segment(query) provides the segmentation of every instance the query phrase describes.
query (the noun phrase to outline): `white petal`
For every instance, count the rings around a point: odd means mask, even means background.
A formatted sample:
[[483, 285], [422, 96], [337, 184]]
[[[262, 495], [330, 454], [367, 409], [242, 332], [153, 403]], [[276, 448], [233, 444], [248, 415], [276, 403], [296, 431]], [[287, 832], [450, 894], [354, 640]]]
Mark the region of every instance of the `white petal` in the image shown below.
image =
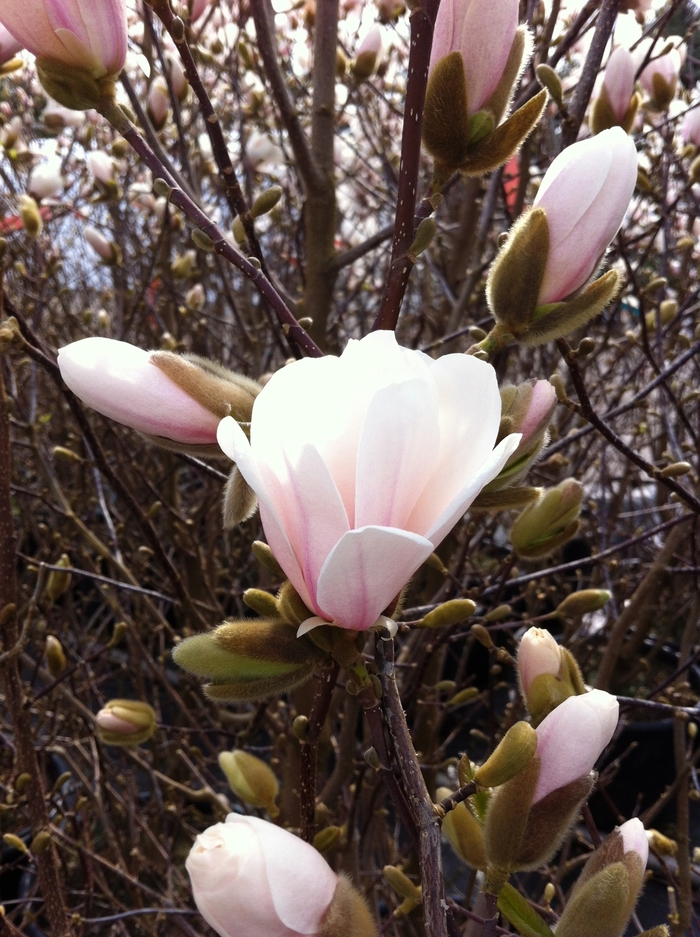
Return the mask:
[[329, 624], [328, 621], [317, 616], [313, 616], [305, 620], [299, 627], [296, 636], [299, 638], [318, 627]]

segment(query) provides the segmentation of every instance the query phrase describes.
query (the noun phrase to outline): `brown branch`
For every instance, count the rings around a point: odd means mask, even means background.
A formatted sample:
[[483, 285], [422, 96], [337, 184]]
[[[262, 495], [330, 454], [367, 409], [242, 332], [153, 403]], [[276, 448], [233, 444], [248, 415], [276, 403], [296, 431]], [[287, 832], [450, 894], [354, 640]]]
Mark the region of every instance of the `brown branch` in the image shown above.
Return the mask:
[[[30, 710], [25, 707], [25, 697], [19, 659], [14, 649], [21, 650], [20, 630], [16, 612], [19, 599], [16, 576], [15, 535], [10, 490], [12, 462], [11, 455], [10, 419], [1, 366], [0, 369], [0, 625], [2, 629], [3, 658], [0, 662], [0, 679], [13, 725], [13, 738], [15, 750], [14, 776], [28, 775], [30, 780], [25, 790], [26, 802], [32, 837], [49, 829], [50, 818], [46, 802], [46, 790], [34, 742], [34, 721]], [[68, 937], [70, 932], [64, 901], [64, 892], [55, 845], [50, 841], [48, 848], [35, 855], [39, 885], [52, 937]]]
[[301, 765], [299, 789], [300, 805], [300, 837], [308, 842], [312, 842], [314, 837], [317, 779], [317, 744], [319, 736], [327, 717], [339, 670], [339, 664], [334, 660], [330, 667], [321, 673], [319, 682], [314, 698], [305, 735], [301, 742], [301, 750], [300, 757]]
[[[420, 162], [423, 113], [434, 25], [440, 0], [424, 0], [411, 12], [411, 31], [406, 98], [405, 105], [397, 204], [391, 259], [386, 285], [379, 314], [372, 329], [394, 330], [398, 321], [401, 305], [413, 265], [407, 254], [414, 238], [414, 223]], [[433, 209], [427, 201], [425, 216]]]

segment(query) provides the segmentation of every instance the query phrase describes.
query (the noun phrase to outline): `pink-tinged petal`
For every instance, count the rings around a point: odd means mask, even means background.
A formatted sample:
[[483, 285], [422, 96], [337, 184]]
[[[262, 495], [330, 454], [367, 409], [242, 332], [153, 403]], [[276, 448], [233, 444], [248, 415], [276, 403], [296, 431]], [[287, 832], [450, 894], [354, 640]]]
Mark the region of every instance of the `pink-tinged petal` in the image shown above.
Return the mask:
[[434, 384], [426, 374], [425, 379], [415, 379], [386, 387], [376, 393], [367, 412], [357, 455], [357, 474], [354, 527], [358, 528], [370, 525], [389, 527], [404, 527], [417, 499], [431, 476], [438, 457], [440, 438], [438, 422], [438, 399]]
[[69, 388], [89, 406], [106, 416], [146, 434], [165, 437], [174, 441], [189, 444], [210, 444], [215, 441], [218, 418], [187, 394], [150, 361], [150, 353], [126, 343], [99, 337], [93, 337], [81, 340], [59, 349], [58, 362], [62, 377]]
[[635, 66], [632, 54], [625, 48], [619, 47], [611, 54], [606, 66], [604, 76], [604, 82], [612, 108], [618, 120], [623, 119], [629, 107], [631, 98], [634, 92]]
[[[274, 473], [270, 467], [263, 463], [259, 467], [268, 503], [272, 503], [298, 563], [314, 610], [320, 611], [315, 595], [315, 586], [327, 557], [335, 545], [350, 528], [346, 512], [337, 488], [322, 458], [312, 445], [305, 445], [292, 464], [289, 460], [280, 473]], [[266, 524], [266, 514], [262, 514], [263, 525], [269, 540]]]
[[313, 605], [303, 577], [301, 567], [292, 547], [275, 505], [269, 494], [258, 465], [253, 455], [250, 444], [242, 429], [232, 417], [225, 417], [219, 424], [217, 440], [222, 451], [234, 462], [245, 480], [258, 496], [260, 513], [268, 544], [278, 562], [306, 605], [311, 609]]
[[539, 299], [540, 305], [558, 301], [584, 285], [596, 268], [609, 244], [619, 229], [632, 196], [637, 177], [637, 156], [633, 141], [619, 126], [604, 131], [592, 138], [567, 147], [555, 160], [545, 176], [534, 203], [545, 210], [550, 231], [550, 249]]
[[281, 923], [291, 931], [311, 935], [318, 933], [322, 919], [337, 887], [338, 878], [317, 850], [304, 841], [271, 823], [252, 817], [249, 820], [256, 831], [265, 862], [271, 894], [276, 913]]
[[619, 829], [623, 842], [624, 853], [632, 851], [637, 852], [645, 868], [648, 860], [649, 847], [647, 835], [642, 821], [638, 818], [633, 818], [620, 825]]
[[23, 47], [22, 43], [17, 40], [5, 27], [0, 24], [0, 65], [3, 65], [14, 57]]
[[544, 629], [532, 627], [523, 636], [519, 645], [517, 661], [519, 675], [523, 691], [527, 697], [534, 679], [543, 674], [558, 675], [561, 665], [561, 650], [551, 633]]
[[127, 17], [126, 0], [102, 0], [98, 3], [94, 0], [75, 0], [77, 12], [82, 21], [87, 43], [104, 67], [108, 74], [118, 74], [124, 65], [127, 49], [127, 38], [126, 27]]
[[696, 102], [693, 107], [689, 108], [685, 113], [682, 128], [682, 137], [684, 144], [692, 143], [696, 146], [700, 147], [700, 103]]
[[435, 22], [429, 67], [430, 70], [443, 57], [455, 50], [456, 44], [455, 40], [456, 22], [461, 21], [466, 12], [466, 8], [471, 0], [441, 0]]
[[99, 728], [105, 731], [121, 734], [132, 734], [141, 731], [140, 726], [134, 724], [116, 715], [106, 708], [99, 711], [95, 718], [96, 723]]
[[469, 112], [474, 113], [482, 107], [495, 90], [503, 74], [518, 25], [519, 0], [471, 0], [461, 25], [457, 27], [457, 42], [464, 59], [467, 82]]
[[615, 697], [603, 691], [592, 690], [582, 695], [569, 697], [552, 711], [537, 728], [538, 742], [537, 752], [541, 762], [540, 774], [533, 799], [534, 804], [551, 792], [589, 774], [595, 763], [613, 736], [618, 721], [619, 705]]
[[[440, 441], [439, 451], [432, 478], [428, 480], [405, 526], [437, 543], [464, 512], [478, 492], [492, 478], [482, 481], [483, 470], [490, 471], [487, 460], [492, 457], [501, 414], [501, 401], [494, 369], [490, 365], [472, 356], [452, 354], [430, 362], [430, 374], [438, 393]], [[472, 483], [478, 486], [472, 495]], [[461, 497], [466, 505], [461, 509]]]
[[35, 55], [41, 54], [61, 60], [64, 53], [64, 46], [56, 37], [43, 2], [39, 0], [27, 0], [27, 2], [17, 2], [17, 0], [0, 0], [0, 21], [22, 46]]
[[352, 630], [365, 630], [373, 625], [380, 614], [398, 594], [409, 579], [433, 551], [433, 544], [424, 538], [406, 531], [376, 527], [366, 527], [359, 530], [351, 530], [342, 537], [329, 556], [319, 576], [317, 596], [324, 617], [341, 627]]

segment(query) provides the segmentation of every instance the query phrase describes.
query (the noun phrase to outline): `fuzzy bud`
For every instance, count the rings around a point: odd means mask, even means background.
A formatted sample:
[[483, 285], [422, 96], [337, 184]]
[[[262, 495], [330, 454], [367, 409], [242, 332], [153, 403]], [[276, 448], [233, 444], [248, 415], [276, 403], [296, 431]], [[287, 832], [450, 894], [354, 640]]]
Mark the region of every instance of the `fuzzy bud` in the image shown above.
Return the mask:
[[116, 699], [108, 702], [104, 708], [98, 712], [95, 718], [98, 736], [106, 744], [124, 746], [136, 746], [150, 738], [156, 730], [156, 715], [152, 707], [148, 703], [132, 700]]
[[583, 486], [573, 479], [569, 479], [552, 489], [548, 489], [538, 501], [529, 506], [518, 516], [511, 529], [510, 539], [515, 552], [522, 558], [533, 559], [549, 555], [556, 549], [576, 535], [580, 524], [578, 518], [581, 508], [583, 496]]
[[567, 649], [557, 645], [550, 633], [543, 629], [531, 628], [523, 635], [518, 654], [518, 665], [521, 689], [532, 718], [533, 726], [538, 726], [546, 716], [566, 699], [573, 695], [579, 695], [585, 692], [585, 687], [576, 661]]
[[507, 732], [487, 761], [476, 770], [475, 780], [478, 785], [485, 787], [496, 787], [504, 784], [523, 770], [535, 754], [538, 743], [537, 733], [528, 722], [521, 721], [514, 724]]
[[265, 762], [242, 750], [219, 753], [219, 764], [226, 777], [233, 792], [242, 800], [250, 806], [266, 809], [271, 818], [275, 818], [280, 812], [275, 803], [279, 790], [279, 785], [275, 774]]
[[472, 615], [476, 609], [476, 605], [471, 599], [454, 599], [443, 603], [426, 615], [422, 620], [422, 626], [428, 628], [440, 628], [447, 627], [464, 621]]
[[554, 612], [552, 616], [573, 619], [577, 619], [586, 614], [602, 609], [612, 596], [609, 591], [601, 589], [586, 589], [572, 593], [563, 600]]
[[37, 203], [33, 197], [27, 194], [21, 194], [19, 197], [19, 212], [22, 223], [27, 235], [31, 238], [36, 238], [41, 234], [43, 227], [43, 222], [39, 208]]
[[[56, 570], [52, 570], [48, 578], [45, 591], [46, 595], [51, 602], [55, 602], [66, 592], [70, 585], [71, 579], [71, 573]], [[58, 560], [55, 565], [64, 569], [68, 569], [72, 566], [69, 556], [63, 553]]]
[[501, 420], [497, 442], [513, 432], [521, 433], [521, 439], [519, 445], [497, 477], [484, 490], [485, 494], [519, 483], [524, 477], [531, 465], [538, 459], [548, 440], [548, 428], [557, 403], [556, 392], [549, 381], [539, 380], [514, 386], [506, 386], [500, 389], [502, 403]]
[[61, 643], [55, 636], [49, 635], [46, 640], [45, 649], [45, 655], [48, 669], [52, 677], [56, 678], [62, 673], [66, 666], [66, 658]]
[[251, 207], [251, 217], [257, 218], [270, 212], [279, 202], [283, 194], [282, 189], [279, 185], [273, 185], [256, 197]]
[[[446, 814], [442, 822], [442, 831], [457, 854], [462, 860], [473, 868], [486, 869], [486, 858], [483, 835], [482, 825], [470, 808], [469, 803], [462, 802]], [[438, 788], [437, 796], [441, 801], [450, 796], [453, 792], [447, 788]]]
[[245, 700], [260, 699], [292, 688], [308, 680], [315, 669], [327, 661], [327, 656], [307, 637], [297, 638], [295, 628], [284, 621], [255, 619], [251, 620], [227, 621], [214, 631], [189, 637], [174, 648], [173, 657], [177, 664], [197, 676], [209, 678], [212, 682], [204, 687], [206, 693], [211, 699], [226, 700]]

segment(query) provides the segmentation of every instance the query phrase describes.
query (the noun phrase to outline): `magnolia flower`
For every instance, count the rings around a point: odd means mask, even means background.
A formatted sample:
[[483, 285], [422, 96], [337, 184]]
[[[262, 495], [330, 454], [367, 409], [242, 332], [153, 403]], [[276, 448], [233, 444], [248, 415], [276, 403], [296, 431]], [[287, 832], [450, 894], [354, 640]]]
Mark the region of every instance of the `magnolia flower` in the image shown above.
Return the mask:
[[83, 401], [103, 414], [148, 435], [163, 437], [180, 443], [201, 445], [215, 442], [218, 417], [187, 394], [151, 361], [152, 354], [127, 343], [100, 337], [89, 337], [59, 349], [58, 362], [62, 377], [69, 388]]
[[592, 690], [584, 694], [569, 697], [553, 710], [536, 729], [538, 740], [537, 754], [540, 760], [540, 772], [533, 799], [533, 805], [555, 790], [588, 775], [597, 760], [610, 741], [617, 725], [619, 713], [619, 705], [615, 697], [601, 690]]
[[231, 813], [226, 820], [211, 827], [197, 837], [186, 862], [195, 902], [204, 919], [222, 937], [311, 937], [318, 934], [340, 880], [315, 848], [282, 828], [260, 819]]
[[372, 625], [465, 512], [483, 486], [496, 476], [518, 444], [519, 434], [510, 435], [493, 450], [500, 422], [500, 400], [494, 368], [474, 357], [457, 354], [435, 359], [398, 346], [392, 331], [376, 331], [360, 341], [351, 340], [341, 356], [300, 360], [275, 373], [254, 404], [249, 441], [234, 419], [224, 419], [219, 427], [218, 442], [259, 497], [262, 522], [271, 550], [308, 608], [317, 613], [299, 631], [330, 622], [347, 629], [364, 631]]
[[149, 91], [147, 102], [147, 107], [148, 115], [155, 129], [160, 130], [164, 125], [168, 114], [170, 103], [166, 81], [162, 78], [157, 78], [152, 84]]
[[549, 631], [533, 627], [526, 632], [521, 641], [518, 652], [518, 671], [524, 695], [528, 696], [533, 682], [538, 676], [545, 674], [558, 675], [561, 665], [561, 649]]
[[94, 227], [87, 224], [83, 230], [83, 234], [86, 240], [99, 256], [103, 259], [109, 261], [114, 260], [115, 253], [113, 243]]
[[646, 831], [642, 822], [639, 818], [633, 818], [620, 825], [619, 832], [622, 837], [624, 853], [635, 852], [641, 860], [643, 867], [646, 867], [649, 851], [649, 845]]
[[127, 49], [126, 0], [4, 0], [0, 0], [0, 21], [22, 46], [38, 57], [53, 61], [74, 68], [84, 69], [95, 78], [118, 75], [124, 64]]
[[152, 736], [157, 726], [155, 710], [147, 703], [135, 700], [121, 699], [116, 699], [108, 702], [104, 708], [99, 711], [95, 717], [96, 728], [100, 739], [107, 744], [120, 745], [138, 745]]
[[603, 131], [595, 137], [572, 144], [556, 157], [545, 175], [533, 205], [545, 211], [549, 232], [549, 252], [538, 302], [543, 305], [559, 301], [584, 285], [597, 268], [609, 244], [619, 229], [634, 191], [637, 175], [637, 156], [634, 144], [622, 128], [616, 127]]
[[64, 180], [61, 174], [61, 160], [56, 158], [47, 162], [39, 164], [32, 169], [28, 180], [27, 189], [29, 193], [38, 199], [50, 198], [57, 195], [62, 189], [64, 185]]
[[626, 48], [618, 47], [610, 56], [605, 69], [603, 83], [613, 111], [618, 121], [622, 122], [629, 108], [634, 89], [636, 68], [632, 54]]
[[696, 147], [700, 147], [700, 103], [696, 102], [696, 105], [687, 110], [684, 116], [682, 127], [682, 137], [684, 144], [693, 143]]
[[95, 150], [86, 153], [86, 162], [90, 172], [96, 181], [106, 185], [114, 181], [114, 163], [110, 155], [103, 150]]
[[383, 33], [381, 25], [375, 24], [366, 34], [360, 43], [356, 51], [356, 56], [352, 68], [356, 77], [361, 80], [365, 80], [373, 75], [381, 62], [383, 46]]
[[431, 72], [436, 63], [451, 52], [461, 52], [466, 73], [469, 114], [480, 110], [495, 90], [501, 79], [512, 47], [518, 25], [519, 0], [499, 0], [498, 4], [490, 0], [441, 0], [436, 19], [430, 63]]
[[18, 52], [22, 50], [23, 45], [0, 23], [0, 66], [4, 65], [9, 61], [15, 57]]
[[[682, 54], [678, 47], [660, 56], [664, 46], [664, 42], [657, 42], [654, 46], [651, 59], [641, 72], [638, 79], [640, 83], [649, 96], [652, 102], [660, 109], [666, 108], [675, 95], [678, 78], [682, 62]], [[653, 41], [647, 38], [639, 44], [635, 51], [635, 63], [638, 68], [646, 58]], [[680, 40], [680, 36], [670, 37], [665, 38]]]

